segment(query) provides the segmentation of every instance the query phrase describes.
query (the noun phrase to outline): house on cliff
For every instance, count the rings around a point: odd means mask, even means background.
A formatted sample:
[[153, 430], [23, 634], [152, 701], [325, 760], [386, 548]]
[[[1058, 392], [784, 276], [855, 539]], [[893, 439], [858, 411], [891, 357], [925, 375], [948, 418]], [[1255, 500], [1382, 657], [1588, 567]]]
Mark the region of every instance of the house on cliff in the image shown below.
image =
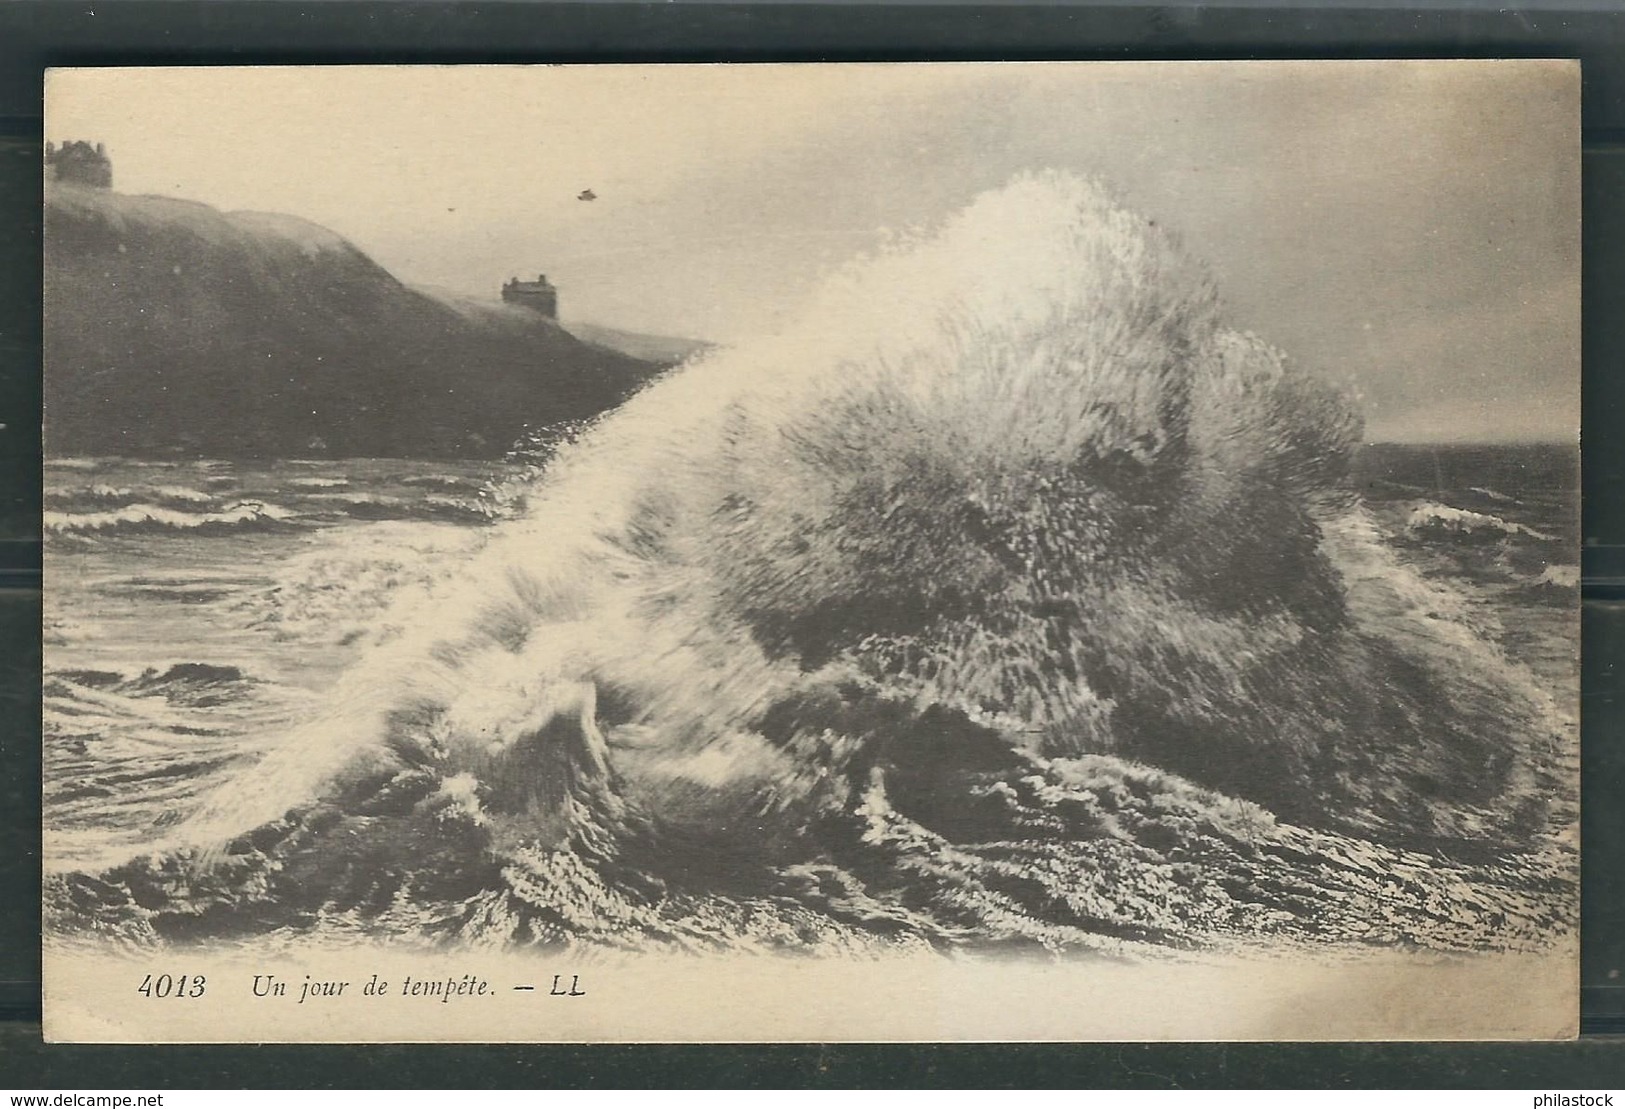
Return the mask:
[[59, 148], [52, 142], [46, 143], [45, 164], [53, 180], [109, 189], [112, 183], [111, 163], [103, 143], [92, 143], [81, 141], [66, 141]]
[[502, 286], [501, 297], [504, 302], [529, 308], [551, 319], [557, 319], [558, 313], [557, 287], [549, 282], [545, 274], [539, 274], [535, 282], [522, 281], [515, 276]]

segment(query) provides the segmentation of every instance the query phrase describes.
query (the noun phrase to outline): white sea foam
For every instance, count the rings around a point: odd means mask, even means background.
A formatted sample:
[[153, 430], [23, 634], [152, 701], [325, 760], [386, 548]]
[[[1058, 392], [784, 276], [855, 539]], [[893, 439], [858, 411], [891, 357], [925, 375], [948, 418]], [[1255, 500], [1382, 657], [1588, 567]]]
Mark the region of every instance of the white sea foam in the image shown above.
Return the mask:
[[[402, 589], [372, 650], [340, 682], [328, 710], [283, 738], [260, 766], [211, 798], [177, 842], [218, 842], [315, 796], [347, 765], [417, 743], [446, 774], [472, 773], [494, 788], [556, 772], [580, 786], [606, 758], [655, 806], [675, 780], [730, 795], [754, 790], [780, 807], [847, 803], [847, 772], [874, 737], [847, 723], [854, 705], [935, 708], [997, 725], [1035, 755], [1109, 752], [1166, 766], [1299, 814], [1363, 827], [1407, 821], [1426, 832], [1478, 834], [1506, 791], [1527, 788], [1515, 747], [1545, 718], [1542, 698], [1478, 633], [1459, 598], [1402, 566], [1338, 484], [1360, 425], [1347, 404], [1256, 337], [1225, 329], [1208, 277], [1156, 229], [1088, 182], [1046, 172], [985, 195], [943, 227], [838, 273], [787, 332], [705, 355], [647, 389], [555, 459], [518, 519], [501, 524], [453, 580]], [[1430, 504], [1412, 525], [1540, 533], [1495, 518]], [[561, 720], [576, 730], [578, 772], [564, 772], [539, 738]], [[536, 830], [561, 816], [528, 803], [504, 818]], [[1412, 788], [1458, 793], [1437, 803], [1415, 801]]]
[[1504, 520], [1498, 516], [1427, 502], [1414, 509], [1407, 521], [1407, 530], [1416, 535], [1439, 533], [1485, 537], [1519, 535], [1543, 541], [1555, 541], [1556, 537], [1529, 527]]
[[292, 519], [295, 514], [279, 505], [261, 502], [242, 502], [217, 512], [184, 512], [152, 504], [136, 503], [115, 510], [88, 513], [44, 512], [44, 528], [48, 533], [69, 534], [104, 533], [132, 530], [172, 529], [181, 530], [249, 526], [278, 523]]
[[1537, 580], [1536, 584], [1544, 584], [1567, 590], [1577, 589], [1580, 583], [1580, 566], [1556, 564], [1546, 567]]

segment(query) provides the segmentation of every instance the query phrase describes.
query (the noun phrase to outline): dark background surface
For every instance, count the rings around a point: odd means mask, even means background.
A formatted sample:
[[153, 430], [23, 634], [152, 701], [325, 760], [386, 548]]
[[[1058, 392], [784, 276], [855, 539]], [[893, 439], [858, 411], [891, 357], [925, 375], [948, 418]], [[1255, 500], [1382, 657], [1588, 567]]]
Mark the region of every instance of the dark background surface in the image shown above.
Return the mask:
[[[656, 4], [237, 2], [123, 0], [107, 4], [13, 0], [0, 6], [0, 590], [0, 949], [0, 1087], [27, 1089], [274, 1087], [826, 1086], [1599, 1088], [1625, 1085], [1625, 811], [1617, 796], [1625, 775], [1618, 668], [1625, 664], [1625, 439], [1616, 432], [1625, 406], [1625, 376], [1619, 372], [1625, 307], [1625, 12], [1561, 10], [1546, 3], [1501, 11], [1488, 4], [1316, 9], [1199, 6]], [[45, 66], [281, 63], [925, 60], [1577, 56], [1584, 65], [1585, 364], [1584, 369], [1584, 823], [1583, 1006], [1585, 1039], [1569, 1044], [783, 1046], [779, 1047], [294, 1047], [99, 1047], [42, 1045], [39, 1030], [39, 371], [41, 78]]]

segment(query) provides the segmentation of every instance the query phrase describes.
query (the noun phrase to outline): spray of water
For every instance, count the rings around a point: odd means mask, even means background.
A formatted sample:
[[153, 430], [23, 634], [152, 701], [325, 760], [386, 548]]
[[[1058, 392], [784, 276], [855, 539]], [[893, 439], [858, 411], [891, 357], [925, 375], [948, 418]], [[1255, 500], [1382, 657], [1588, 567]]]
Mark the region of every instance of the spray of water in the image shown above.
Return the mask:
[[[1151, 767], [1299, 824], [1421, 844], [1525, 835], [1540, 823], [1538, 746], [1553, 733], [1552, 709], [1527, 677], [1488, 645], [1460, 597], [1401, 566], [1342, 481], [1361, 423], [1343, 398], [1256, 337], [1227, 329], [1212, 282], [1169, 236], [1086, 179], [1036, 172], [981, 197], [940, 228], [858, 262], [830, 280], [798, 324], [773, 337], [711, 353], [647, 389], [559, 455], [455, 585], [402, 604], [366, 661], [343, 680], [332, 704], [182, 826], [174, 845], [213, 847], [323, 798], [341, 803], [405, 772], [426, 776], [414, 813], [461, 813], [489, 851], [567, 851], [586, 872], [612, 858], [718, 859], [739, 843], [783, 861], [828, 850], [817, 829], [898, 810], [950, 843], [1014, 834], [989, 823], [986, 783], [1109, 765]], [[1059, 835], [1100, 826], [1073, 819]]]

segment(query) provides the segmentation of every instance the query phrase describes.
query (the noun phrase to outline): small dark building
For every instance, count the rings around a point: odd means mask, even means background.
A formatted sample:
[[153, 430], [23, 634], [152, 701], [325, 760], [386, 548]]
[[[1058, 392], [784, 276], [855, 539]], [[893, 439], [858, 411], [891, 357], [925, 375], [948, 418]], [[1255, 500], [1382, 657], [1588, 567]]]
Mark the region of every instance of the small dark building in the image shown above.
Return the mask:
[[557, 288], [548, 281], [545, 274], [539, 274], [535, 282], [521, 281], [516, 276], [502, 286], [501, 295], [505, 302], [530, 308], [550, 318], [556, 319], [558, 312]]
[[59, 149], [51, 142], [46, 143], [45, 162], [54, 180], [110, 189], [112, 182], [111, 164], [103, 144], [78, 141], [67, 141]]

